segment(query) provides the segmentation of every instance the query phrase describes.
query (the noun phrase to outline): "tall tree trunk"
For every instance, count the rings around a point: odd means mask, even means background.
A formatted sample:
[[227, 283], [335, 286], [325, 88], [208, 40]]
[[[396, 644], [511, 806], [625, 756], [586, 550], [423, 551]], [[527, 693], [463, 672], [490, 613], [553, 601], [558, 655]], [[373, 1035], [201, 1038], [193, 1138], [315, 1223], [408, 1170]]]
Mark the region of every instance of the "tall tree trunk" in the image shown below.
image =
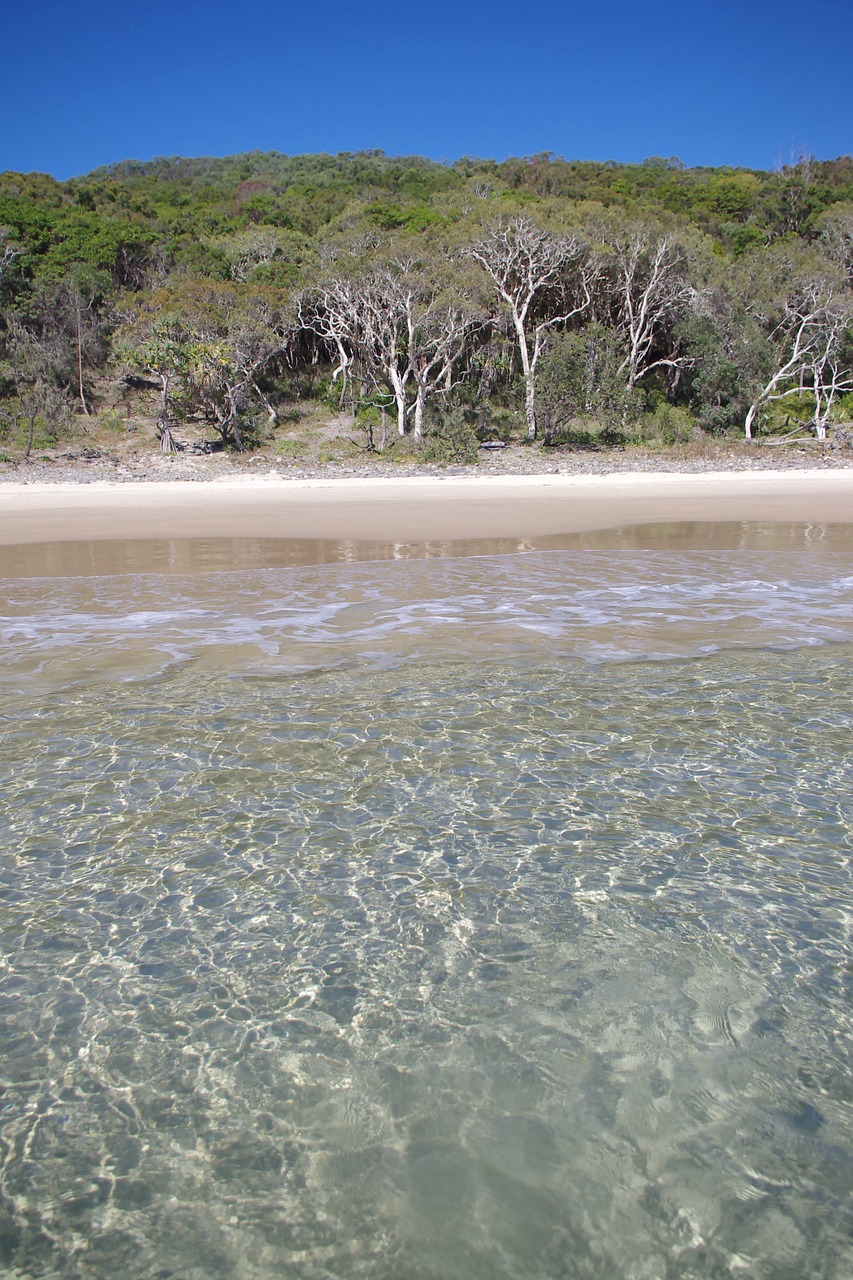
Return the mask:
[[534, 370], [531, 364], [525, 331], [520, 319], [516, 318], [514, 323], [523, 373], [525, 389], [525, 413], [527, 428], [527, 441], [535, 441], [537, 433], [535, 406], [535, 385]]
[[89, 417], [90, 415], [84, 392], [82, 353], [82, 335], [81, 312], [79, 297], [75, 302], [76, 324], [77, 350], [78, 382], [79, 396], [82, 408], [85, 416]]
[[392, 367], [388, 372], [388, 376], [393, 392], [397, 409], [398, 433], [401, 438], [406, 435], [407, 408], [404, 383], [397, 369]]
[[161, 373], [161, 407], [160, 430], [160, 450], [166, 453], [172, 453], [175, 448], [168, 417], [168, 390], [169, 376]]
[[230, 433], [239, 452], [245, 452], [245, 446], [239, 426], [239, 417], [235, 393], [229, 393], [228, 397], [229, 411], [229, 423]]
[[527, 440], [531, 442], [536, 440], [537, 434], [537, 427], [535, 409], [535, 386], [532, 373], [527, 372], [525, 376], [525, 413], [527, 425]]
[[27, 442], [23, 456], [25, 460], [29, 460], [34, 441], [34, 426], [37, 413], [33, 410], [27, 411], [28, 429]]
[[413, 436], [420, 440], [423, 436], [423, 428], [426, 393], [427, 392], [426, 385], [418, 383], [414, 411]]

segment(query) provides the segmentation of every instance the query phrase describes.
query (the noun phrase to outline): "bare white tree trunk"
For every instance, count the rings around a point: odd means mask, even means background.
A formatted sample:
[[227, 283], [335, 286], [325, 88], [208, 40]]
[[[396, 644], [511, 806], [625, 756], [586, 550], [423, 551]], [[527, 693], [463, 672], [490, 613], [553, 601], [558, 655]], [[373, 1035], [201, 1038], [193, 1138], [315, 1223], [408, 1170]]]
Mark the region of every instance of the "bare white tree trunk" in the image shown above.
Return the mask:
[[278, 422], [278, 415], [276, 410], [267, 397], [254, 378], [251, 381], [252, 388], [266, 411], [272, 427]]
[[[567, 323], [587, 310], [591, 301], [591, 286], [594, 270], [585, 247], [579, 240], [547, 232], [527, 218], [517, 218], [507, 224], [494, 227], [487, 237], [471, 246], [467, 252], [487, 273], [498, 296], [509, 312], [521, 364], [525, 396], [525, 415], [528, 440], [535, 440], [537, 432], [535, 394], [536, 367], [545, 330]], [[544, 303], [547, 294], [553, 297], [545, 318], [536, 323], [532, 319], [533, 309]]]
[[535, 441], [537, 433], [535, 394], [535, 364], [531, 361], [527, 338], [522, 321], [513, 316], [516, 338], [522, 370], [525, 398], [525, 416], [528, 441]]
[[419, 382], [416, 389], [416, 394], [413, 415], [413, 436], [417, 439], [421, 439], [423, 435], [424, 416], [427, 392], [427, 388], [425, 383]]
[[840, 367], [840, 352], [842, 343], [853, 321], [853, 310], [849, 302], [836, 300], [832, 287], [820, 280], [813, 282], [804, 289], [800, 297], [787, 300], [784, 317], [776, 332], [780, 338], [779, 362], [770, 377], [760, 389], [748, 409], [744, 426], [746, 439], [752, 439], [758, 414], [765, 405], [810, 390], [815, 396], [814, 428], [818, 439], [824, 439], [834, 397], [853, 388], [853, 371]]
[[397, 261], [352, 280], [338, 279], [320, 288], [311, 303], [303, 299], [300, 305], [301, 323], [323, 338], [337, 352], [338, 362], [334, 374], [346, 373], [356, 355], [374, 379], [386, 387], [395, 401], [398, 435], [405, 435], [410, 425], [416, 439], [423, 435], [425, 402], [436, 389], [453, 387], [453, 364], [460, 356], [473, 323], [463, 304], [439, 305], [439, 287], [423, 268], [410, 261]]
[[387, 378], [391, 386], [396, 406], [398, 436], [403, 437], [406, 433], [408, 410], [405, 382], [396, 366], [389, 366], [386, 370]]
[[686, 278], [683, 252], [670, 236], [655, 236], [642, 228], [627, 234], [613, 237], [613, 257], [610, 272], [604, 274], [605, 316], [609, 311], [624, 340], [626, 355], [620, 369], [631, 389], [652, 370], [663, 367], [673, 369], [684, 367], [685, 359], [670, 352], [657, 356], [662, 338], [683, 313], [695, 294]]

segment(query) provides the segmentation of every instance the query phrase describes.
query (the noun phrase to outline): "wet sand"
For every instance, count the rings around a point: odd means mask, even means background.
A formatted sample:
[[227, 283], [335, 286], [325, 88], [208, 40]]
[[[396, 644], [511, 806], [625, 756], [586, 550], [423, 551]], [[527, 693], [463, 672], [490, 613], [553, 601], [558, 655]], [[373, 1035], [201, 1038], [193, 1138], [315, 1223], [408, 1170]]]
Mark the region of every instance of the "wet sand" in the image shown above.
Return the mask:
[[608, 476], [442, 477], [391, 479], [288, 479], [276, 475], [199, 483], [4, 484], [0, 489], [0, 546], [127, 540], [270, 539], [348, 541], [386, 545], [490, 539], [556, 538], [629, 526], [694, 522], [774, 522], [853, 526], [853, 469], [826, 471], [613, 474]]

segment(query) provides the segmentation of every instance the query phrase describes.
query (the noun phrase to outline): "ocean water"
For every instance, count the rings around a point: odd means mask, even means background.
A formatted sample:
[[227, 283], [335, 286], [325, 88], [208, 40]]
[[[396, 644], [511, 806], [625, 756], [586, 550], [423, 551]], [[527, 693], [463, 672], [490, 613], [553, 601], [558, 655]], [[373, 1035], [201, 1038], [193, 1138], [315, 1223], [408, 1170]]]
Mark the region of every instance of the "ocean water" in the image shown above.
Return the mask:
[[838, 528], [828, 537], [705, 538], [705, 545], [592, 545], [373, 561], [341, 552], [312, 565], [285, 550], [273, 568], [267, 548], [232, 571], [208, 548], [200, 572], [186, 546], [142, 564], [69, 562], [72, 575], [25, 577], [10, 557], [0, 613], [0, 812], [0, 1274], [14, 1278], [379, 1280], [721, 1280], [843, 1280], [853, 1274], [853, 1077], [851, 1073], [853, 726], [853, 545]]

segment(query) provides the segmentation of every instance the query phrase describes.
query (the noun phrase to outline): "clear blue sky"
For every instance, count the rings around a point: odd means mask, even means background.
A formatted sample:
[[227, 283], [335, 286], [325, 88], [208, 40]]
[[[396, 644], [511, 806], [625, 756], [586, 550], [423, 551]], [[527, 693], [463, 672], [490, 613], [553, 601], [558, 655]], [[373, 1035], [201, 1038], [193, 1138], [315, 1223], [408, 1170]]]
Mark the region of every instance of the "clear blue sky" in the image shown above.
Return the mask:
[[803, 149], [822, 159], [853, 152], [853, 98], [849, 65], [853, 33], [853, 0], [813, 0], [810, 5], [782, 0], [582, 0], [426, 0], [413, 6], [386, 0], [150, 0], [130, 6], [111, 0], [18, 0], [3, 22], [4, 64], [0, 93], [0, 168], [75, 176], [112, 161], [167, 155], [223, 155], [256, 149], [292, 154], [380, 148], [391, 154], [419, 154], [450, 161], [464, 155], [501, 158], [550, 150], [568, 158], [638, 161], [650, 155], [679, 156], [685, 163], [770, 168]]

